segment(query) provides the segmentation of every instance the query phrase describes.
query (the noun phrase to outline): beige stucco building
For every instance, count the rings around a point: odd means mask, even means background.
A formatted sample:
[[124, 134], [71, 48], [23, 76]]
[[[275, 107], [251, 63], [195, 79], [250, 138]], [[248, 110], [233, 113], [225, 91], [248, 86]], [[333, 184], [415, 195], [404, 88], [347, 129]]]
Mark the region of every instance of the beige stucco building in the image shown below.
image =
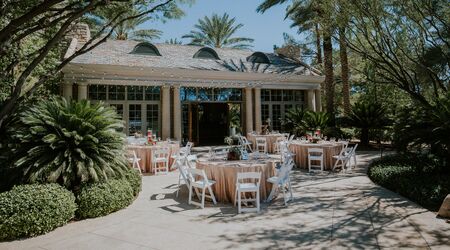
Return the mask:
[[[102, 101], [116, 108], [125, 122], [125, 133], [131, 134], [137, 131], [146, 132], [149, 128], [163, 138], [187, 139], [198, 144], [213, 144], [223, 142], [223, 136], [228, 135], [230, 126], [236, 126], [244, 132], [259, 131], [263, 123], [269, 119], [274, 130], [284, 129], [279, 119], [284, 117], [286, 110], [296, 106], [302, 106], [315, 111], [320, 109], [320, 84], [324, 79], [318, 72], [302, 62], [275, 54], [233, 49], [221, 49], [184, 45], [139, 43], [135, 41], [125, 41], [109, 40], [91, 51], [76, 58], [63, 69], [64, 81], [61, 87], [63, 96], [67, 98], [88, 99], [95, 101]], [[81, 25], [72, 40], [65, 56], [69, 56], [90, 37], [87, 26]]]

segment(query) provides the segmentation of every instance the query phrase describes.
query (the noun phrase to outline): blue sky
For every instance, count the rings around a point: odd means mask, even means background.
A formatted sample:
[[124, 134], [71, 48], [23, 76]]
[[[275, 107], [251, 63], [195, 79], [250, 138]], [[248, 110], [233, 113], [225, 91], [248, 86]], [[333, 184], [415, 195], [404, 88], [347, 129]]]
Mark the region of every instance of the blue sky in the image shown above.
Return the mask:
[[[161, 39], [155, 42], [163, 42], [171, 38], [176, 38], [180, 40], [182, 35], [189, 33], [198, 20], [206, 15], [209, 16], [213, 13], [223, 14], [225, 11], [232, 17], [236, 17], [236, 21], [245, 25], [236, 33], [236, 36], [247, 37], [255, 39], [252, 50], [258, 51], [273, 52], [273, 45], [282, 45], [283, 41], [282, 35], [284, 31], [295, 36], [296, 30], [290, 28], [290, 20], [284, 20], [285, 10], [286, 6], [276, 6], [262, 14], [256, 12], [256, 8], [263, 0], [196, 0], [192, 6], [186, 5], [181, 6], [187, 15], [178, 20], [170, 20], [165, 23], [155, 22], [145, 24], [143, 28], [152, 28], [161, 30], [164, 32]], [[189, 39], [184, 39], [183, 42], [186, 43]]]

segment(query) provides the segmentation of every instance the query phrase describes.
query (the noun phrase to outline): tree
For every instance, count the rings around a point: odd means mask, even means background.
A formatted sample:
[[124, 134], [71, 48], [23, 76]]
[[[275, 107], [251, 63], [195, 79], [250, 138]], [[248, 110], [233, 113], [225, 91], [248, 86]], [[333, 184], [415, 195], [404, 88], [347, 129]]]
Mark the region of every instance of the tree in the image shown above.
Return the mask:
[[178, 38], [170, 38], [170, 39], [165, 41], [166, 44], [176, 44], [181, 45], [182, 43], [182, 41], [177, 39]]
[[365, 60], [376, 66], [376, 78], [379, 83], [393, 85], [406, 92], [414, 100], [428, 109], [434, 108], [441, 98], [449, 92], [449, 83], [450, 39], [450, 8], [447, 1], [443, 0], [431, 1], [432, 0], [392, 1], [350, 1], [344, 10], [351, 11], [350, 28], [346, 40], [351, 50], [359, 55]]
[[335, 126], [335, 109], [334, 98], [335, 92], [333, 66], [333, 51], [332, 38], [334, 27], [333, 18], [335, 15], [334, 4], [334, 0], [326, 0], [322, 1], [314, 0], [309, 0], [305, 1], [301, 0], [265, 0], [256, 10], [263, 12], [272, 7], [279, 4], [283, 4], [289, 2], [293, 2], [287, 9], [287, 17], [291, 18], [300, 30], [309, 30], [313, 28], [320, 27], [320, 33], [323, 38], [322, 44], [324, 56], [324, 67], [325, 81], [324, 81], [326, 100], [326, 109], [329, 116], [331, 125]]
[[243, 27], [243, 24], [236, 24], [236, 18], [230, 18], [228, 14], [224, 12], [223, 16], [219, 16], [218, 14], [214, 14], [210, 17], [206, 16], [202, 19], [199, 19], [197, 24], [194, 26], [197, 30], [193, 30], [188, 34], [181, 37], [186, 38], [192, 39], [189, 44], [191, 45], [208, 46], [218, 48], [227, 47], [231, 48], [246, 49], [250, 48], [252, 43], [254, 39], [242, 37], [233, 37], [237, 30]]
[[[4, 121], [15, 112], [22, 102], [28, 98], [47, 82], [54, 78], [63, 67], [76, 57], [93, 49], [111, 36], [118, 26], [127, 21], [149, 15], [162, 18], [170, 17], [172, 12], [178, 12], [179, 8], [174, 0], [137, 0], [125, 2], [121, 0], [99, 0], [85, 1], [41, 0], [10, 2], [0, 5], [0, 92], [2, 93], [0, 103], [0, 129], [3, 128]], [[78, 49], [70, 56], [61, 60], [60, 57], [65, 48], [65, 36], [75, 23], [79, 22], [84, 16], [96, 14], [96, 11], [114, 8], [123, 8], [107, 23], [92, 35], [91, 39]], [[137, 5], [148, 6], [139, 13], [132, 15], [128, 15], [126, 10], [131, 5]]]
[[[137, 29], [138, 26], [144, 23], [153, 19], [151, 16], [143, 16], [136, 18], [127, 20], [118, 25], [112, 34], [112, 38], [119, 40], [151, 41], [151, 40], [160, 38], [162, 31], [154, 29]], [[118, 11], [121, 11], [121, 9], [112, 9], [105, 11], [100, 11], [98, 15], [88, 17], [88, 22], [94, 25], [94, 30], [97, 30], [101, 27], [110, 22], [116, 16]], [[145, 8], [142, 6], [131, 6], [127, 11], [127, 15], [132, 16], [142, 12]]]

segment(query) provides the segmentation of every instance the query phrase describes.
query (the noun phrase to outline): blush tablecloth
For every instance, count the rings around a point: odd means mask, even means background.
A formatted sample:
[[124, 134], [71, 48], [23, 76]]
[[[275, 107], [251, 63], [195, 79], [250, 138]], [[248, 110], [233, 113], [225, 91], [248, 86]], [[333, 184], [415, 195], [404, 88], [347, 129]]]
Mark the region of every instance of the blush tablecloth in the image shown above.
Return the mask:
[[236, 179], [238, 172], [261, 172], [260, 199], [265, 200], [271, 191], [272, 185], [266, 181], [266, 179], [275, 175], [275, 171], [276, 161], [272, 159], [263, 159], [259, 160], [252, 160], [230, 161], [221, 161], [201, 160], [197, 162], [197, 169], [204, 169], [208, 179], [216, 181], [216, 182], [213, 186], [213, 191], [217, 201], [234, 204], [235, 199]]
[[259, 135], [251, 133], [248, 133], [247, 136], [248, 141], [252, 143], [252, 148], [255, 149], [256, 145], [256, 138], [259, 137], [265, 137], [267, 142], [267, 147], [268, 153], [274, 153], [275, 151], [274, 143], [276, 142], [277, 138], [285, 138], [285, 136], [284, 135], [279, 133], [277, 134]]
[[177, 153], [178, 152], [180, 148], [179, 143], [159, 143], [161, 144], [153, 145], [127, 145], [127, 149], [130, 150], [134, 150], [136, 153], [137, 157], [141, 159], [139, 162], [142, 171], [145, 172], [153, 173], [152, 164], [152, 151], [159, 148], [168, 147], [170, 152], [169, 159], [169, 171], [171, 166], [174, 159], [172, 155]]
[[290, 146], [290, 149], [293, 154], [295, 154], [294, 159], [297, 167], [304, 168], [308, 169], [308, 148], [323, 148], [324, 152], [324, 169], [331, 170], [334, 165], [335, 161], [333, 157], [335, 155], [339, 155], [343, 147], [343, 144], [338, 142], [334, 143], [322, 143], [324, 144], [316, 143], [304, 143], [296, 141], [293, 141]]

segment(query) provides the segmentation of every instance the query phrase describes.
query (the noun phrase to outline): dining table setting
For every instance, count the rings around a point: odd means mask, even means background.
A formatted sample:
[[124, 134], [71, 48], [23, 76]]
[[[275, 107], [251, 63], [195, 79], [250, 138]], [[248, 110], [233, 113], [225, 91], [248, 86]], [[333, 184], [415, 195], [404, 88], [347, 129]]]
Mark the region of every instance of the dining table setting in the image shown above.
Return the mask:
[[260, 137], [262, 137], [266, 138], [267, 146], [267, 152], [270, 153], [275, 153], [276, 149], [275, 148], [275, 144], [280, 137], [282, 139], [287, 137], [287, 135], [282, 133], [276, 132], [271, 132], [263, 134], [264, 133], [251, 132], [247, 134], [247, 137], [248, 141], [252, 143], [253, 147], [254, 148], [256, 144], [256, 139]]
[[148, 138], [144, 137], [140, 138], [137, 138], [134, 136], [127, 137], [127, 142], [126, 149], [130, 151], [134, 151], [138, 159], [140, 159], [139, 163], [142, 173], [153, 173], [152, 164], [153, 151], [158, 149], [165, 148], [169, 148], [169, 171], [171, 170], [170, 168], [172, 165], [175, 158], [174, 156], [179, 152], [180, 146], [180, 142], [176, 141], [168, 140], [160, 141], [162, 140], [155, 140], [149, 143]]
[[261, 172], [260, 200], [264, 200], [268, 197], [273, 185], [265, 181], [276, 174], [276, 168], [277, 164], [280, 160], [272, 157], [266, 154], [250, 153], [247, 159], [243, 160], [228, 160], [226, 158], [205, 158], [197, 160], [196, 168], [204, 170], [209, 180], [213, 180], [217, 183], [212, 187], [217, 200], [224, 203], [230, 203], [234, 204], [235, 200], [236, 183], [237, 175], [238, 173], [247, 172]]
[[294, 162], [298, 168], [308, 169], [308, 148], [319, 148], [323, 149], [324, 170], [332, 170], [336, 160], [332, 157], [338, 155], [339, 155], [341, 151], [345, 146], [344, 142], [329, 141], [321, 140], [314, 141], [306, 140], [294, 140], [290, 142], [289, 149], [294, 155]]

